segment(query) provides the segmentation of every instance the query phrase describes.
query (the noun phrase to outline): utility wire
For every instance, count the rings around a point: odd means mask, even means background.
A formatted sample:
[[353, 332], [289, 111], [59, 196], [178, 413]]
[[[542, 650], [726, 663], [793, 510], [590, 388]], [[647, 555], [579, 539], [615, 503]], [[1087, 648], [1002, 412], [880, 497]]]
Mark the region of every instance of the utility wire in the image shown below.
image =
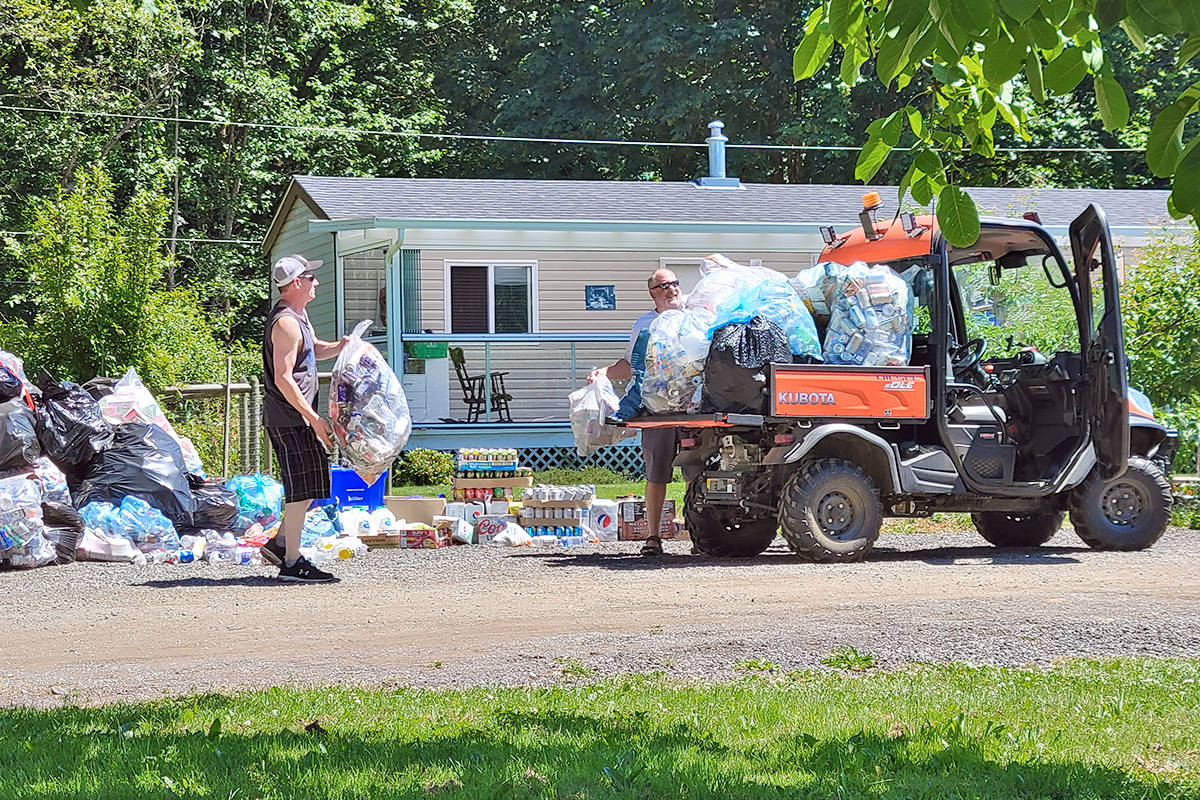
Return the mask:
[[[0, 105], [0, 110], [158, 122], [254, 128], [303, 132], [348, 134], [405, 138], [605, 146], [666, 147], [701, 149], [707, 147], [707, 143], [640, 140], [579, 139], [396, 131], [335, 126], [318, 126], [203, 119], [173, 116], [140, 115], [88, 110], [77, 110], [7, 105]], [[1020, 153], [1131, 153], [1144, 152], [1145, 148], [1123, 147], [1017, 147], [1002, 146], [994, 148], [997, 152]], [[726, 148], [734, 149], [804, 151], [858, 152], [862, 147], [852, 145], [727, 144]], [[911, 147], [893, 147], [894, 151], [910, 151]]]
[[[184, 243], [225, 244], [252, 245], [261, 245], [261, 240], [219, 239], [193, 238], [177, 237], [173, 241]], [[44, 235], [34, 231], [10, 231], [0, 230], [0, 235], [25, 236], [31, 236]]]

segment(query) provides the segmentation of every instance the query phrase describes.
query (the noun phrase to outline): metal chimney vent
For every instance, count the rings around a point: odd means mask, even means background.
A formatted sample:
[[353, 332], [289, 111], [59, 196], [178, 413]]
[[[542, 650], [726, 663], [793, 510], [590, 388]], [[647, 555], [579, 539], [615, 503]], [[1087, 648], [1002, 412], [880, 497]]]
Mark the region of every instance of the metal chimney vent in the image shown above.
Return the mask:
[[741, 189], [740, 181], [735, 177], [727, 177], [726, 172], [726, 159], [725, 146], [728, 139], [722, 132], [724, 123], [719, 120], [713, 120], [709, 125], [710, 134], [706, 141], [708, 146], [709, 176], [698, 179], [697, 185], [703, 188], [716, 189]]

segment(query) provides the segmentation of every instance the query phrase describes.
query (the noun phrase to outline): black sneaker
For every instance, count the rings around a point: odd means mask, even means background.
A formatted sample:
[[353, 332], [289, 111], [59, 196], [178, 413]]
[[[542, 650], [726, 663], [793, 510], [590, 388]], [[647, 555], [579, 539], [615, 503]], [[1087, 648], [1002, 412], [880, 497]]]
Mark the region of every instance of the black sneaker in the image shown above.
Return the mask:
[[260, 548], [259, 552], [263, 559], [275, 566], [283, 566], [286, 555], [286, 549], [283, 543], [279, 541], [278, 537], [274, 537]]
[[316, 567], [305, 557], [301, 557], [291, 566], [282, 565], [277, 579], [286, 582], [310, 583], [337, 582], [341, 580], [330, 573], [322, 571]]

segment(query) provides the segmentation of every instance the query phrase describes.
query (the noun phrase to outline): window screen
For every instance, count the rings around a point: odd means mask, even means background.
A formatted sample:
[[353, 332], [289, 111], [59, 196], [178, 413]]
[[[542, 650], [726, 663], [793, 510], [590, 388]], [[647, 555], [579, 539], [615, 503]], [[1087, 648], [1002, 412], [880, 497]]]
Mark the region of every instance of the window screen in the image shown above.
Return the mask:
[[530, 329], [530, 270], [524, 266], [494, 266], [494, 309], [495, 333], [528, 333]]

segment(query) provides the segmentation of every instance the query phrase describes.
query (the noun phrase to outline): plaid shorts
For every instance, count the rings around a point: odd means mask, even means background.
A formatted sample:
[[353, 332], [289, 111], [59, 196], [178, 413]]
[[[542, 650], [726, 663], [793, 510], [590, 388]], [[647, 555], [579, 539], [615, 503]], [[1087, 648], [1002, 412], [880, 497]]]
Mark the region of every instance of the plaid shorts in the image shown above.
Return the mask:
[[331, 476], [328, 454], [310, 426], [266, 428], [280, 466], [285, 493], [285, 503], [328, 498], [331, 493]]

